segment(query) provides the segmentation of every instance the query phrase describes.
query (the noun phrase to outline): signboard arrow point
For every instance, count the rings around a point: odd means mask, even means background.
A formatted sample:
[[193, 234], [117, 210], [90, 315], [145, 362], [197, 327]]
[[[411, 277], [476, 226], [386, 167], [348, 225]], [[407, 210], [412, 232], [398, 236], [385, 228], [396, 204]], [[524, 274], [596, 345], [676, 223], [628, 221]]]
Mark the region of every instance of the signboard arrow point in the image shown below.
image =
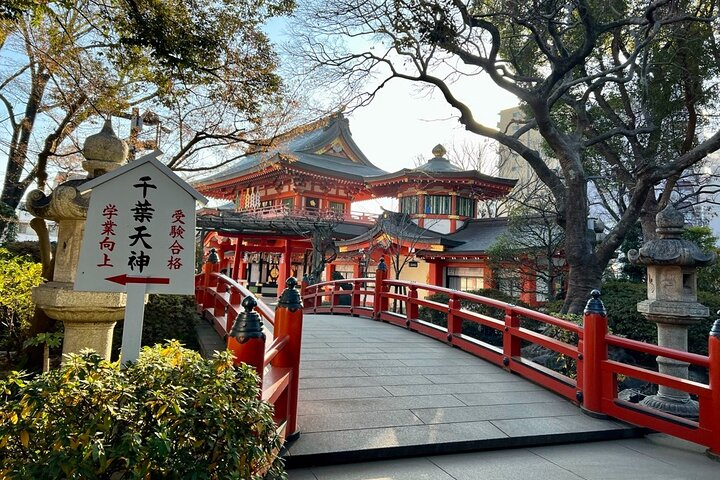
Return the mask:
[[126, 274], [116, 275], [117, 276], [106, 277], [105, 280], [123, 285], [134, 283], [157, 284], [170, 284], [170, 278], [156, 277], [148, 277], [130, 276]]

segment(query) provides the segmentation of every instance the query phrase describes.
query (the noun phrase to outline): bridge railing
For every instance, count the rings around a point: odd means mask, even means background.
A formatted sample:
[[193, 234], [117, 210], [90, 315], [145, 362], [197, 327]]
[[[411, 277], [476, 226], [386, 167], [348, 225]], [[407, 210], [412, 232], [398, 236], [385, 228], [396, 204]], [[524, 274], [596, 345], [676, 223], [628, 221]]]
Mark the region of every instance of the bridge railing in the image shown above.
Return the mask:
[[[436, 286], [389, 279], [385, 270], [379, 268], [375, 278], [348, 279], [303, 286], [302, 294], [306, 312], [343, 314], [366, 317], [394, 324], [431, 337], [487, 360], [524, 377], [579, 404], [587, 414], [598, 416], [609, 416], [707, 446], [711, 454], [720, 456], [720, 320], [716, 323], [709, 341], [709, 357], [665, 348], [608, 334], [606, 314], [590, 309], [591, 302], [599, 300], [599, 294], [589, 302], [581, 325], [528, 309], [492, 299]], [[618, 384], [621, 375], [687, 392], [699, 402], [699, 419], [688, 419], [619, 399]], [[613, 360], [608, 357], [608, 347], [618, 347], [654, 356], [661, 356], [705, 368], [709, 370], [709, 385], [660, 373], [650, 369]], [[542, 364], [535, 360], [541, 352], [555, 352], [544, 357], [562, 360], [559, 364]], [[447, 304], [430, 298], [428, 294], [442, 294], [447, 297]]]
[[262, 385], [261, 398], [274, 405], [275, 420], [278, 425], [278, 432], [285, 440], [292, 440], [297, 437], [297, 412], [300, 352], [303, 313], [299, 292], [295, 290], [297, 280], [290, 278], [275, 310], [253, 296], [252, 292], [231, 278], [214, 271], [212, 264], [206, 264], [205, 272], [196, 276], [195, 285], [196, 300], [203, 318], [210, 321], [216, 331], [226, 342], [227, 348], [233, 352], [236, 364], [245, 363], [255, 368]]
[[[588, 413], [606, 415], [697, 443], [709, 447], [708, 453], [716, 457], [720, 454], [720, 320], [716, 321], [709, 338], [708, 356], [694, 354], [616, 336], [607, 332], [607, 316], [601, 303], [592, 309], [593, 302], [599, 302], [599, 292], [593, 292], [596, 297], [588, 302], [584, 317], [585, 336], [584, 340], [586, 389], [583, 393], [583, 407]], [[619, 398], [618, 385], [621, 376], [686, 392], [699, 403], [699, 416], [694, 420]], [[708, 370], [708, 384], [698, 382], [661, 373], [641, 366], [624, 363], [608, 358], [608, 347], [615, 347], [657, 357], [664, 357]]]
[[324, 313], [341, 314], [373, 318], [375, 291], [375, 279], [369, 278], [359, 278], [350, 280], [336, 280], [309, 285], [305, 279], [302, 284], [301, 294], [305, 311], [312, 313]]

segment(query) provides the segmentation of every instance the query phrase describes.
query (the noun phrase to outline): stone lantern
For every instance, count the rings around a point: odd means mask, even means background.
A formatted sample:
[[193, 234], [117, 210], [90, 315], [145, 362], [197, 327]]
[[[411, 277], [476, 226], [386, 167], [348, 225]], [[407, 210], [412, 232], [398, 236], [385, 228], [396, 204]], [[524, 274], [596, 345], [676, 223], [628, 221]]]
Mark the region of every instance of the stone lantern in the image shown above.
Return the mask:
[[[657, 325], [659, 346], [680, 350], [687, 351], [688, 327], [709, 316], [708, 308], [697, 302], [697, 268], [715, 263], [716, 253], [703, 253], [695, 243], [680, 238], [683, 231], [684, 219], [683, 215], [670, 205], [656, 215], [656, 220], [658, 239], [646, 242], [639, 250], [630, 250], [627, 255], [633, 264], [647, 266], [647, 300], [638, 303], [637, 310]], [[688, 393], [665, 386], [660, 385], [656, 395], [646, 397], [640, 404], [686, 418], [698, 418], [698, 404], [689, 397]], [[688, 363], [658, 356], [657, 360], [659, 372], [676, 377], [688, 379]]]
[[93, 349], [106, 359], [110, 358], [112, 342], [112, 332], [117, 321], [123, 319], [126, 300], [126, 293], [108, 293], [77, 291], [73, 289], [89, 202], [89, 195], [81, 196], [77, 188], [86, 181], [113, 170], [126, 161], [128, 148], [124, 141], [118, 138], [113, 131], [108, 119], [100, 132], [87, 138], [83, 147], [83, 167], [88, 173], [87, 178], [67, 181], [61, 184], [49, 195], [39, 190], [28, 193], [27, 210], [36, 217], [57, 222], [58, 226], [58, 239], [52, 280], [33, 289], [33, 300], [50, 318], [64, 322], [63, 354], [77, 353], [86, 348]]

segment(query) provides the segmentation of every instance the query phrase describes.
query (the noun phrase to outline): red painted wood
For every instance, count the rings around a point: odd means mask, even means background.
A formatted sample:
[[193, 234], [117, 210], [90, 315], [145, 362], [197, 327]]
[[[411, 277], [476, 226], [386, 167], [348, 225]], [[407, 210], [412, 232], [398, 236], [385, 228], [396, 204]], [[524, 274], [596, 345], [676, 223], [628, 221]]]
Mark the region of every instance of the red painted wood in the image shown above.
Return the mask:
[[583, 408], [594, 413], [602, 414], [603, 383], [602, 385], [602, 364], [607, 358], [607, 346], [605, 339], [607, 332], [607, 318], [606, 314], [586, 312], [583, 318], [583, 343], [584, 347], [583, 358]]
[[288, 336], [288, 342], [275, 356], [271, 364], [275, 368], [292, 369], [294, 373], [291, 378], [288, 387], [287, 431], [290, 436], [297, 432], [297, 408], [299, 384], [299, 371], [301, 348], [303, 316], [303, 308], [290, 309], [280, 304], [276, 307], [275, 316], [274, 335], [279, 338]]
[[[710, 341], [710, 357], [668, 349], [607, 334], [607, 318], [604, 314], [590, 313], [585, 315], [583, 326], [534, 311], [479, 296], [435, 286], [387, 279], [386, 272], [378, 271], [376, 279], [351, 279], [353, 286], [352, 296], [373, 293], [372, 317], [396, 325], [401, 326], [441, 341], [450, 341], [454, 346], [498, 365], [507, 364], [506, 368], [573, 401], [578, 391], [583, 392], [583, 407], [590, 412], [610, 415], [620, 419], [708, 446], [713, 453], [720, 455], [720, 339], [713, 337]], [[619, 374], [684, 390], [698, 397], [700, 404], [700, 422], [691, 422], [617, 399]], [[665, 375], [649, 370], [608, 360], [607, 355], [608, 344], [657, 356], [661, 355], [710, 369], [710, 386]], [[577, 360], [577, 379], [572, 379], [521, 357], [521, 340], [545, 347]], [[502, 331], [504, 340], [502, 350], [461, 334], [461, 326], [463, 319]], [[578, 345], [573, 345], [520, 326], [523, 317], [560, 328], [577, 335]], [[504, 312], [504, 321], [461, 309], [460, 300], [467, 300]], [[419, 320], [419, 306], [445, 313], [448, 317], [448, 329]], [[450, 298], [448, 305], [419, 298], [420, 289], [432, 293], [446, 293]], [[306, 291], [305, 299], [318, 301], [324, 297], [324, 288], [332, 288], [333, 282], [325, 282], [319, 289]], [[406, 315], [387, 311], [390, 298], [406, 302]], [[340, 313], [340, 307], [333, 308], [326, 300], [323, 308], [314, 307], [315, 312]], [[391, 292], [390, 287], [408, 287], [408, 296]], [[374, 291], [361, 291], [361, 284], [374, 283]], [[354, 299], [351, 314], [361, 314]]]
[[[711, 391], [710, 403], [711, 407], [707, 410], [713, 413], [709, 420], [709, 424], [707, 428], [714, 432], [708, 445], [711, 453], [720, 457], [720, 337], [710, 335], [708, 348], [709, 356], [709, 387]], [[703, 415], [704, 411], [701, 404], [701, 422], [704, 420]]]

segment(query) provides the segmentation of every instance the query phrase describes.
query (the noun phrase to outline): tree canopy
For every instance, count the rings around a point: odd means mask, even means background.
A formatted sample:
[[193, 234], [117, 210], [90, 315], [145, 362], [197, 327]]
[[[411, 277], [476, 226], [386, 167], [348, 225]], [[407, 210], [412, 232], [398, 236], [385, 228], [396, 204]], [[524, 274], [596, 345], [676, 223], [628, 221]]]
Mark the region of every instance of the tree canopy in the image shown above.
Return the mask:
[[[343, 88], [338, 90], [355, 98], [357, 105], [369, 101], [388, 82], [395, 79], [415, 82], [437, 90], [458, 112], [460, 122], [471, 132], [493, 139], [523, 158], [551, 192], [559, 225], [565, 230], [565, 253], [570, 270], [565, 311], [580, 312], [592, 288], [599, 287], [603, 270], [622, 241], [627, 229], [641, 218], [652, 218], [659, 202], [668, 200], [662, 188], [671, 187], [677, 177], [720, 147], [720, 132], [715, 121], [718, 71], [720, 64], [718, 5], [712, 0], [651, 1], [544, 0], [532, 3], [513, 0], [330, 0], [309, 4], [298, 16], [299, 24], [294, 37], [296, 54]], [[525, 110], [524, 124], [511, 134], [478, 122], [471, 106], [471, 96], [482, 96], [483, 79], [515, 95]], [[602, 178], [622, 189], [622, 208], [608, 235], [599, 243], [588, 233], [588, 180]], [[538, 129], [549, 152], [540, 152], [521, 143], [520, 136], [531, 129]], [[475, 82], [477, 88], [469, 94], [457, 87], [459, 79]], [[559, 164], [558, 170], [549, 166], [547, 153]]]
[[[248, 146], [268, 136], [266, 120], [285, 114], [280, 77], [275, 73], [277, 57], [261, 26], [269, 17], [289, 13], [294, 6], [293, 0], [226, 0], [220, 3], [197, 0], [12, 0], [0, 10], [0, 99], [5, 110], [2, 119], [3, 154], [6, 169], [0, 202], [14, 210], [33, 181], [42, 189], [46, 183], [48, 162], [70, 156], [79, 151], [79, 137], [97, 131], [101, 117], [131, 118], [133, 108], [146, 111], [134, 116], [156, 126], [157, 134], [147, 142], [132, 146], [164, 149], [170, 168], [191, 170], [216, 165], [243, 154], [243, 150], [224, 149], [222, 154], [207, 154], [214, 147]], [[0, 236], [8, 223], [0, 219]]]

